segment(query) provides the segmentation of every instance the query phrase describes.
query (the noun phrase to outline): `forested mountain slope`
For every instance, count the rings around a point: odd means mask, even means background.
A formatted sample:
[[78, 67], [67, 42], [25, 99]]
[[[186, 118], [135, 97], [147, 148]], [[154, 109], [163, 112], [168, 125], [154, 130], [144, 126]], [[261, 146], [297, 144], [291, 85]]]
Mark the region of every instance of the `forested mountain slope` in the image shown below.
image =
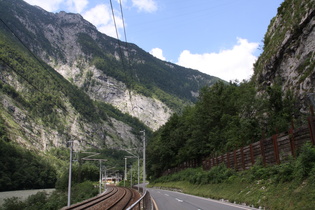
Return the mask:
[[69, 81], [87, 93], [92, 99], [109, 103], [123, 112], [138, 118], [149, 127], [155, 130], [165, 123], [171, 114], [181, 110], [183, 106], [196, 101], [200, 87], [214, 84], [219, 79], [194, 70], [181, 67], [174, 64], [162, 61], [154, 57], [133, 44], [121, 42], [97, 31], [93, 25], [83, 19], [80, 15], [61, 12], [55, 14], [47, 12], [37, 7], [31, 6], [21, 0], [13, 0], [11, 1], [0, 1], [1, 18], [7, 25], [31, 51], [62, 75]]
[[71, 141], [76, 140], [82, 143], [81, 145], [92, 145], [95, 147], [130, 147], [139, 143], [138, 135], [140, 135], [138, 131], [146, 128], [139, 120], [123, 114], [110, 105], [100, 102], [93, 102], [88, 95], [66, 80], [49, 66], [35, 57], [19, 43], [2, 27], [0, 29], [0, 63], [1, 77], [0, 86], [0, 102], [1, 123], [3, 130], [6, 134], [6, 139], [17, 142], [27, 148], [44, 150], [54, 147], [66, 146], [67, 141]]
[[10, 139], [18, 142], [30, 148], [47, 149], [66, 145], [68, 140], [77, 140], [96, 147], [127, 148], [138, 144], [140, 140], [139, 130], [147, 129], [156, 130], [167, 121], [172, 113], [181, 111], [185, 105], [195, 102], [201, 87], [212, 85], [219, 79], [191, 69], [187, 69], [158, 59], [138, 47], [134, 44], [121, 42], [97, 31], [96, 27], [85, 20], [78, 14], [72, 14], [61, 12], [54, 14], [28, 4], [21, 0], [12, 0], [8, 1], [0, 0], [0, 50], [1, 114], [2, 124]]

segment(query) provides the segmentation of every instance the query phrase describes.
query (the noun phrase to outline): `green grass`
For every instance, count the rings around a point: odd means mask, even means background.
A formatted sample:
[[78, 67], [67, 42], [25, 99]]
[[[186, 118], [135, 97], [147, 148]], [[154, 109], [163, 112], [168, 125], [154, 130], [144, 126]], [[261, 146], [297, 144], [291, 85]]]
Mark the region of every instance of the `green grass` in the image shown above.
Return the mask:
[[195, 185], [185, 181], [150, 184], [150, 187], [159, 187], [167, 189], [174, 189], [179, 190], [185, 193], [219, 200], [220, 199], [228, 200], [229, 202], [244, 203], [251, 206], [257, 207], [263, 207], [267, 209], [287, 209], [285, 210], [294, 209], [315, 209], [315, 188], [314, 179], [308, 179], [298, 184], [295, 181], [283, 183], [273, 183], [269, 180], [265, 181], [261, 180], [250, 181], [250, 178], [245, 176], [244, 177], [240, 176], [231, 181], [227, 181], [219, 184], [211, 184]]
[[285, 164], [263, 167], [262, 161], [257, 160], [256, 164], [251, 169], [240, 172], [236, 172], [229, 169], [222, 165], [215, 167], [208, 171], [203, 171], [201, 168], [187, 169], [171, 175], [161, 177], [155, 180], [151, 181], [149, 187], [155, 187], [169, 189], [179, 190], [185, 193], [215, 199], [223, 199], [233, 203], [235, 202], [241, 204], [245, 203], [250, 206], [261, 207], [268, 209], [284, 209], [288, 210], [305, 209], [310, 210], [315, 208], [315, 147], [309, 144], [305, 144], [301, 149], [297, 158], [289, 158]]

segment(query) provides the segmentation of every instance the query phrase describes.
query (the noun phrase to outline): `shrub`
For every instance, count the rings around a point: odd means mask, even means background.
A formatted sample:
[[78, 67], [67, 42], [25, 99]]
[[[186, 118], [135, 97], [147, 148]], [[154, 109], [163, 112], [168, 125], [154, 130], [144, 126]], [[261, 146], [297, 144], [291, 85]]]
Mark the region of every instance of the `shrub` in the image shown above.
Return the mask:
[[71, 199], [72, 197], [72, 203], [76, 203], [87, 199], [95, 196], [98, 194], [99, 188], [94, 186], [93, 182], [89, 181], [85, 181], [85, 182], [80, 183], [74, 186], [72, 190], [72, 194]]
[[294, 178], [293, 173], [294, 175], [294, 162], [286, 162], [288, 163], [279, 164], [281, 165], [276, 165], [272, 167], [273, 171], [273, 178], [276, 183], [280, 182], [288, 182], [293, 180]]
[[45, 209], [45, 204], [46, 204], [48, 199], [48, 195], [47, 193], [42, 191], [43, 192], [39, 192], [33, 195], [30, 195], [25, 202], [27, 207], [25, 208], [31, 210], [41, 209]]
[[301, 149], [299, 153], [299, 155], [296, 161], [294, 174], [295, 178], [301, 180], [306, 177], [310, 175], [311, 171], [315, 168], [315, 148], [309, 144], [305, 144]]
[[222, 183], [224, 181], [229, 179], [229, 177], [233, 176], [235, 173], [236, 172], [231, 169], [227, 168], [224, 164], [221, 164], [221, 165], [213, 167], [208, 173], [208, 177], [209, 183]]
[[25, 208], [26, 206], [27, 205], [23, 202], [22, 202], [20, 198], [16, 197], [14, 197], [10, 198], [4, 199], [3, 210], [20, 210]]

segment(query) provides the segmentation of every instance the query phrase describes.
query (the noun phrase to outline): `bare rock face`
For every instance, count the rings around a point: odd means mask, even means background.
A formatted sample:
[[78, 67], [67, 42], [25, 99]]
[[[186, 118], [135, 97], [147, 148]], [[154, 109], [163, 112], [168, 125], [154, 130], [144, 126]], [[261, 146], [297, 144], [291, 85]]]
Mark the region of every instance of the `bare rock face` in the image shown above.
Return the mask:
[[[111, 104], [123, 112], [137, 118], [153, 130], [156, 130], [165, 123], [173, 112], [172, 110], [159, 100], [143, 96], [128, 89], [124, 83], [106, 75], [104, 72], [98, 69], [90, 62], [89, 57], [82, 50], [78, 42], [78, 34], [83, 33], [87, 33], [93, 40], [102, 39], [106, 39], [106, 36], [98, 33], [94, 26], [87, 22], [80, 15], [61, 12], [56, 15], [55, 25], [51, 24], [43, 32], [51, 44], [52, 42], [56, 49], [64, 49], [63, 54], [63, 58], [55, 59], [59, 56], [50, 57], [47, 61], [53, 68], [67, 79], [82, 89], [85, 85], [85, 90], [92, 99], [102, 101]], [[114, 43], [108, 40], [108, 44], [118, 48], [117, 43]], [[118, 61], [120, 56], [113, 55]], [[48, 56], [42, 55], [42, 58], [44, 59]], [[65, 25], [61, 29], [60, 25]], [[135, 50], [130, 50], [135, 53]]]
[[156, 130], [166, 122], [173, 112], [172, 110], [159, 100], [138, 94], [128, 89], [124, 83], [108, 76], [93, 66], [86, 64], [84, 68], [72, 68], [66, 65], [55, 67], [57, 71], [69, 80], [74, 82], [78, 87], [85, 87], [85, 90], [92, 99], [105, 102], [111, 104], [123, 112], [137, 118], [153, 130]]
[[[18, 143], [26, 148], [45, 151], [55, 147], [65, 147], [69, 141], [76, 141], [77, 143], [76, 149], [79, 149], [89, 147], [98, 147], [105, 146], [111, 148], [125, 148], [139, 146], [139, 137], [135, 135], [132, 127], [124, 123], [113, 118], [110, 118], [106, 121], [94, 122], [85, 121], [75, 109], [67, 101], [67, 114], [63, 113], [60, 109], [58, 118], [62, 121], [61, 127], [49, 126], [44, 123], [41, 118], [34, 118], [30, 113], [11, 98], [1, 93], [0, 96], [0, 108], [4, 111], [2, 115], [6, 122], [8, 132], [10, 135], [10, 139], [14, 139]], [[1, 80], [14, 87], [21, 92], [30, 92], [27, 88], [16, 79], [16, 75], [1, 69]], [[65, 97], [63, 100], [68, 101]]]
[[255, 65], [255, 75], [253, 77], [257, 84], [259, 91], [264, 91], [266, 87], [271, 86], [276, 83], [281, 84], [283, 90], [291, 90], [297, 98], [299, 102], [299, 107], [302, 112], [308, 111], [309, 101], [307, 95], [310, 93], [314, 93], [315, 81], [315, 7], [314, 1], [306, 0], [299, 3], [290, 0], [286, 0], [278, 10], [278, 15], [272, 20], [265, 37], [264, 43], [265, 41], [264, 51]]
[[[51, 13], [40, 8], [32, 6], [21, 0], [0, 1], [3, 19], [16, 37], [8, 36], [12, 41], [24, 46], [16, 51], [35, 56], [34, 66], [39, 65], [40, 73], [45, 76], [49, 72], [56, 73], [45, 64], [50, 66], [62, 76], [89, 96], [83, 99], [94, 105], [89, 99], [106, 103], [111, 105], [123, 112], [138, 119], [154, 131], [165, 124], [174, 111], [180, 110], [184, 105], [193, 103], [197, 98], [201, 87], [213, 85], [219, 79], [192, 69], [188, 69], [166, 62], [159, 60], [132, 43], [123, 43], [98, 31], [95, 26], [83, 19], [82, 15], [63, 12]], [[43, 150], [64, 145], [69, 141], [75, 140], [82, 145], [86, 144], [95, 146], [122, 147], [133, 147], [140, 142], [139, 134], [135, 134], [139, 125], [133, 126], [128, 120], [124, 122], [105, 115], [94, 121], [83, 115], [84, 111], [75, 108], [70, 98], [64, 95], [55, 97], [62, 101], [66, 111], [53, 107], [56, 120], [59, 124], [46, 125], [40, 114], [37, 119], [31, 118], [29, 107], [24, 107], [4, 93], [0, 98], [0, 108], [9, 114], [4, 117], [9, 126], [11, 133], [18, 142], [24, 145]], [[32, 92], [22, 80], [5, 66], [0, 66], [1, 73], [0, 77], [1, 81], [13, 88], [23, 97], [33, 97], [28, 94]], [[124, 68], [123, 61], [128, 59], [132, 61], [133, 73]], [[85, 102], [75, 98], [75, 102]], [[50, 74], [46, 79], [53, 79]]]

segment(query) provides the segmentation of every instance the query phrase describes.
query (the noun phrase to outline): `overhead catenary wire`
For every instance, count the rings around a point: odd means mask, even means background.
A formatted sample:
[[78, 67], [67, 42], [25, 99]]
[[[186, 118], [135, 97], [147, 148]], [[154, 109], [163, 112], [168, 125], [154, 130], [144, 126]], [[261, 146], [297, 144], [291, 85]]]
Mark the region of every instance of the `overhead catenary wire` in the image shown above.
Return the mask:
[[[121, 43], [120, 42], [118, 30], [116, 22], [116, 20], [113, 7], [112, 0], [110, 0], [111, 9], [116, 33], [118, 43], [119, 47], [119, 50], [121, 58], [123, 70], [125, 72], [126, 78], [127, 87], [129, 95], [129, 97], [132, 109], [131, 111], [133, 112], [134, 111], [134, 107], [132, 103], [132, 95], [131, 91], [132, 87], [132, 74], [133, 76], [132, 69], [130, 59], [129, 49], [127, 39], [126, 31], [125, 27], [125, 23], [123, 13], [122, 4], [121, 0], [119, 1], [120, 5], [120, 9], [122, 20], [123, 25], [126, 48], [127, 58], [128, 67], [129, 71], [127, 70], [125, 65], [123, 61], [123, 57], [124, 55], [122, 51]], [[128, 72], [130, 73], [130, 79], [128, 79]], [[128, 80], [130, 81], [130, 85], [129, 83], [128, 85]], [[129, 87], [127, 86], [129, 85]]]
[[125, 71], [125, 66], [123, 58], [123, 54], [121, 44], [119, 37], [118, 29], [117, 27], [116, 20], [113, 7], [112, 0], [110, 0], [110, 4], [113, 18], [114, 26], [115, 26], [115, 30], [117, 38], [119, 48], [119, 52], [123, 68]]
[[125, 25], [124, 17], [123, 13], [122, 4], [121, 0], [120, 1], [120, 7], [121, 15], [122, 19], [123, 27], [124, 34], [126, 47], [127, 53], [127, 59], [129, 67], [131, 67], [129, 53], [129, 51], [127, 37]]

